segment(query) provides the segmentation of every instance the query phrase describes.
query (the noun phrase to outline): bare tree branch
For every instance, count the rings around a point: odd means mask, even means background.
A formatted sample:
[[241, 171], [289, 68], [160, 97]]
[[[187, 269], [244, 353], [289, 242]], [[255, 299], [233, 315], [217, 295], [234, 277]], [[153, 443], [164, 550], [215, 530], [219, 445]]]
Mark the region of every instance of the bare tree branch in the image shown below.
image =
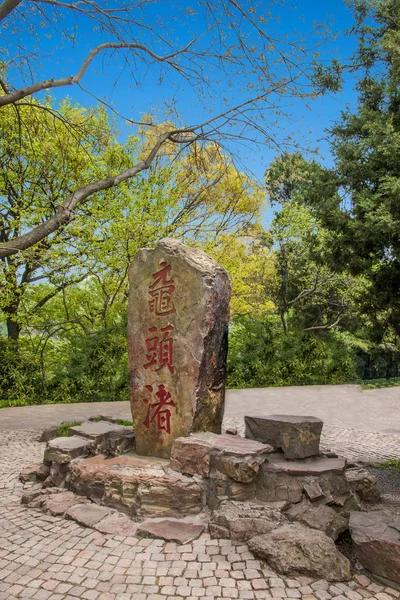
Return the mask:
[[0, 22], [4, 19], [20, 4], [22, 0], [4, 0], [4, 1], [0, 6]]

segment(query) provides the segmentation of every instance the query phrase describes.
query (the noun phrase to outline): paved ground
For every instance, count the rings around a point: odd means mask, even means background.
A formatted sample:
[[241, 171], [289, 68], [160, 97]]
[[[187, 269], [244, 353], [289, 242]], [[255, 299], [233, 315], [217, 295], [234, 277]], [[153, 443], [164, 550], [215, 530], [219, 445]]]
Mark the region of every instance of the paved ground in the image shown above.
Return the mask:
[[[400, 457], [400, 387], [389, 388], [363, 391], [360, 387], [353, 385], [339, 385], [337, 386], [313, 386], [236, 390], [229, 390], [227, 394], [224, 427], [238, 427], [239, 432], [243, 432], [243, 415], [248, 414], [302, 414], [320, 417], [325, 423], [323, 434], [323, 447], [344, 455], [349, 459], [380, 460]], [[38, 429], [65, 421], [81, 421], [91, 416], [110, 414], [120, 418], [132, 419], [128, 402], [115, 402], [113, 403], [86, 403], [62, 405], [49, 405], [0, 409], [0, 431], [34, 428]]]
[[345, 584], [335, 584], [303, 577], [291, 578], [279, 577], [264, 564], [254, 559], [246, 545], [223, 540], [211, 540], [206, 533], [193, 544], [182, 546], [155, 540], [99, 534], [76, 523], [47, 515], [20, 505], [22, 486], [18, 480], [18, 474], [23, 466], [42, 457], [44, 445], [35, 441], [38, 432], [34, 430], [3, 431], [0, 440], [0, 600], [13, 600], [21, 598], [32, 600], [234, 600], [282, 599], [317, 600], [360, 600], [371, 598], [378, 600], [392, 600], [400, 598], [400, 592], [372, 582], [363, 575]]

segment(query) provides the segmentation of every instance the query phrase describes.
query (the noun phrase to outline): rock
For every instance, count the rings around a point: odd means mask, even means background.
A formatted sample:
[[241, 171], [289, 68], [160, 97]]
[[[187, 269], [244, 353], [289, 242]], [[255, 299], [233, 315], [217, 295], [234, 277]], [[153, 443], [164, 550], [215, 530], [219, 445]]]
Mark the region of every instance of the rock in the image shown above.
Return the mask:
[[89, 498], [99, 504], [117, 509], [135, 518], [162, 517], [180, 517], [201, 512], [205, 502], [202, 488], [193, 478], [174, 472], [169, 469], [168, 461], [158, 458], [142, 457], [132, 454], [127, 454], [122, 456], [106, 459], [101, 455], [73, 462], [71, 466], [71, 476], [69, 487], [76, 492]]
[[118, 513], [110, 514], [100, 521], [95, 523], [93, 526], [93, 528], [102, 533], [106, 534], [110, 534], [118, 536], [122, 536], [126, 537], [135, 536], [137, 528], [137, 524], [133, 523], [126, 515]]
[[350, 469], [347, 469], [345, 473], [346, 478], [352, 490], [358, 497], [362, 501], [370, 503], [378, 502], [380, 499], [380, 493], [376, 477], [366, 469], [362, 468], [354, 468]]
[[42, 463], [34, 463], [22, 469], [24, 470], [19, 474], [19, 478], [22, 483], [25, 483], [29, 481], [44, 481], [48, 476], [50, 472], [50, 468]]
[[221, 537], [228, 538], [239, 541], [246, 541], [254, 536], [272, 531], [276, 527], [286, 521], [282, 513], [282, 509], [286, 506], [286, 503], [281, 502], [266, 504], [257, 504], [250, 502], [246, 502], [224, 501], [212, 514], [209, 527], [211, 537]]
[[304, 501], [291, 507], [285, 514], [290, 521], [296, 521], [311, 528], [320, 530], [334, 540], [348, 528], [348, 519], [337, 512], [332, 508], [326, 505], [314, 506], [308, 501]]
[[344, 459], [339, 459], [322, 457], [310, 458], [302, 460], [286, 460], [282, 454], [278, 453], [268, 455], [268, 463], [265, 464], [265, 468], [272, 472], [289, 474], [299, 476], [318, 476], [333, 472], [340, 473], [344, 473], [346, 462]]
[[399, 585], [400, 581], [400, 519], [374, 511], [373, 513], [369, 512], [354, 512], [350, 514], [349, 528], [356, 556], [363, 566], [379, 577], [392, 581]]
[[56, 488], [42, 489], [31, 489], [23, 493], [21, 499], [21, 503], [31, 508], [37, 508], [41, 507], [43, 503], [48, 496], [53, 494], [60, 493], [60, 490]]
[[202, 437], [199, 435], [177, 438], [172, 445], [170, 465], [171, 469], [184, 474], [199, 475], [203, 477], [208, 477], [210, 473], [211, 442], [207, 436]]
[[228, 434], [196, 433], [184, 438], [177, 438], [172, 447], [170, 464], [172, 469], [183, 473], [196, 474], [206, 477], [210, 476], [211, 468], [224, 474], [238, 482], [247, 483], [253, 480], [256, 476], [260, 467], [265, 461], [272, 448], [254, 441], [237, 436], [232, 436]]
[[40, 442], [47, 442], [55, 438], [57, 433], [58, 427], [60, 427], [56, 425], [48, 427], [44, 430], [38, 440]]
[[270, 566], [279, 573], [288, 576], [304, 575], [330, 581], [346, 581], [351, 578], [350, 563], [337, 549], [332, 539], [320, 531], [303, 527], [299, 525], [282, 525], [269, 533], [251, 538], [248, 543], [249, 548], [256, 556], [267, 560]]
[[96, 452], [104, 454], [108, 456], [115, 456], [126, 453], [133, 450], [134, 446], [134, 433], [132, 427], [126, 427], [106, 420], [94, 422], [89, 421], [77, 426], [71, 427], [69, 431], [70, 436], [75, 435], [93, 440]]
[[303, 495], [303, 489], [301, 479], [282, 473], [275, 473], [262, 468], [257, 483], [257, 489], [256, 496], [258, 500], [267, 502], [284, 501], [291, 504], [301, 502]]
[[73, 436], [71, 437], [60, 437], [49, 441], [44, 453], [44, 459], [45, 463], [55, 462], [58, 464], [66, 464], [76, 457], [86, 456], [92, 452], [94, 447], [94, 444], [92, 440], [87, 439], [77, 436]]
[[264, 417], [256, 416], [245, 416], [245, 437], [257, 440], [263, 443], [270, 444], [275, 450], [279, 449], [283, 451], [286, 458], [293, 459], [301, 459], [319, 455], [319, 450], [320, 438], [323, 425], [322, 421], [315, 417], [296, 416], [286, 415], [273, 415]]
[[65, 512], [65, 517], [73, 520], [85, 527], [92, 527], [101, 520], [110, 514], [110, 510], [106, 507], [98, 506], [95, 504], [75, 504]]
[[303, 489], [307, 497], [311, 501], [315, 501], [320, 499], [324, 497], [324, 494], [317, 480], [311, 478], [303, 482]]
[[137, 528], [136, 535], [139, 537], [148, 537], [158, 539], [162, 539], [166, 541], [175, 542], [179, 544], [188, 544], [199, 537], [204, 530], [204, 525], [193, 524], [175, 520], [161, 520], [163, 521], [151, 522], [144, 522]]
[[71, 492], [67, 491], [62, 491], [62, 492], [48, 496], [44, 501], [42, 505], [42, 509], [47, 512], [54, 516], [62, 515], [69, 509], [73, 506], [79, 503], [83, 504], [89, 502], [86, 498], [77, 496]]
[[243, 502], [254, 499], [256, 494], [256, 485], [254, 481], [249, 483], [237, 482], [226, 476], [220, 473], [216, 473], [213, 477], [205, 480], [205, 488], [206, 492], [207, 506], [213, 510], [217, 508], [222, 501], [227, 500], [235, 500]]
[[192, 432], [205, 431], [220, 433], [224, 407], [227, 343], [227, 328], [229, 320], [229, 302], [231, 291], [229, 278], [225, 270], [202, 251], [188, 247], [176, 240], [165, 238], [159, 242], [155, 249], [140, 249], [129, 269], [130, 288], [128, 314], [128, 346], [130, 369], [131, 403], [136, 441], [137, 454], [169, 458], [173, 441]]

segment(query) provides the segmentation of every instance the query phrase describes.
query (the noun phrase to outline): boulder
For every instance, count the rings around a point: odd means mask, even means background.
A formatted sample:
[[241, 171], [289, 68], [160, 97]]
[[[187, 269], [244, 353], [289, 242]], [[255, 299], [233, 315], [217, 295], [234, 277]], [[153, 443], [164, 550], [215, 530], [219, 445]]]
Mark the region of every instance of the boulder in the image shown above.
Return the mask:
[[346, 470], [345, 475], [350, 487], [360, 500], [369, 503], [379, 502], [380, 498], [380, 493], [376, 477], [366, 469], [358, 467]]
[[57, 433], [58, 427], [60, 426], [56, 425], [54, 425], [45, 429], [40, 436], [38, 440], [40, 442], [47, 442], [55, 438]]
[[211, 470], [219, 472], [238, 482], [245, 483], [253, 481], [257, 475], [260, 467], [265, 461], [272, 448], [263, 444], [237, 436], [232, 436], [228, 434], [196, 433], [184, 438], [177, 438], [172, 447], [170, 464], [172, 469], [183, 473], [196, 474], [206, 477], [210, 476]]
[[108, 459], [100, 455], [73, 462], [71, 466], [71, 476], [69, 484], [69, 488], [99, 504], [120, 510], [132, 517], [142, 519], [148, 517], [180, 517], [184, 515], [196, 514], [202, 511], [204, 505], [203, 490], [195, 479], [170, 470], [168, 461], [159, 458], [141, 457], [134, 454], [126, 454], [121, 456]]
[[285, 415], [272, 415], [268, 416], [245, 416], [245, 437], [269, 444], [276, 450], [282, 450], [286, 458], [293, 459], [301, 459], [319, 455], [319, 450], [320, 440], [323, 423], [319, 418], [312, 417]]
[[270, 566], [279, 573], [290, 577], [304, 575], [330, 581], [346, 581], [351, 578], [350, 563], [337, 549], [332, 539], [321, 531], [307, 528], [297, 525], [282, 525], [268, 533], [251, 538], [248, 543], [249, 549], [258, 557], [267, 560]]
[[350, 516], [349, 527], [356, 556], [363, 566], [376, 575], [386, 580], [400, 584], [400, 519], [373, 511], [375, 512], [353, 512]]
[[94, 449], [94, 443], [92, 440], [83, 438], [77, 435], [70, 437], [60, 437], [49, 441], [44, 452], [44, 462], [48, 464], [54, 462], [58, 464], [68, 464], [72, 459], [90, 454]]
[[286, 520], [282, 513], [283, 508], [287, 505], [285, 502], [258, 504], [250, 502], [223, 501], [217, 510], [213, 511], [209, 525], [209, 529], [211, 536], [217, 538], [222, 537], [240, 541], [246, 541], [256, 535], [270, 532]]
[[158, 539], [162, 539], [166, 541], [175, 542], [179, 544], [188, 544], [199, 537], [204, 530], [204, 525], [198, 524], [194, 524], [176, 520], [161, 520], [163, 521], [151, 522], [144, 522], [137, 528], [136, 535], [139, 537], [148, 537]]
[[198, 431], [209, 431], [220, 434], [224, 408], [227, 347], [227, 333], [231, 287], [227, 272], [217, 263], [201, 250], [192, 248], [172, 239], [166, 238], [160, 241], [154, 249], [140, 249], [129, 269], [128, 346], [130, 373], [131, 403], [136, 441], [137, 454], [169, 458], [174, 439]]
[[334, 540], [348, 528], [348, 519], [327, 505], [314, 506], [309, 501], [305, 500], [289, 508], [284, 515], [291, 521], [296, 521], [308, 527], [322, 531], [327, 535]]
[[106, 420], [94, 422], [89, 421], [77, 426], [69, 428], [69, 436], [78, 436], [93, 440], [96, 452], [104, 454], [108, 456], [115, 456], [126, 453], [133, 450], [134, 446], [134, 433], [132, 427], [124, 426]]

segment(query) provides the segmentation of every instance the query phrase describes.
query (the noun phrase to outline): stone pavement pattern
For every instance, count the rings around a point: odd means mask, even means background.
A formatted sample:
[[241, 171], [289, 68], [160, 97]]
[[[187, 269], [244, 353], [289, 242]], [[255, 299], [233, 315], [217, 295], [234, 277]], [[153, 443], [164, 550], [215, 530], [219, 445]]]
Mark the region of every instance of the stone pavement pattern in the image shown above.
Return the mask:
[[206, 600], [246, 599], [357, 600], [372, 598], [379, 600], [390, 600], [400, 598], [400, 592], [374, 583], [362, 575], [345, 584], [333, 584], [304, 577], [288, 578], [280, 577], [250, 554], [246, 545], [225, 540], [212, 540], [206, 533], [193, 543], [183, 546], [156, 540], [106, 535], [81, 527], [77, 523], [48, 515], [22, 506], [20, 502], [22, 487], [17, 475], [25, 465], [42, 458], [44, 445], [35, 441], [38, 431], [21, 430], [3, 432], [0, 442], [0, 600], [27, 598], [31, 600], [171, 600], [197, 599]]

